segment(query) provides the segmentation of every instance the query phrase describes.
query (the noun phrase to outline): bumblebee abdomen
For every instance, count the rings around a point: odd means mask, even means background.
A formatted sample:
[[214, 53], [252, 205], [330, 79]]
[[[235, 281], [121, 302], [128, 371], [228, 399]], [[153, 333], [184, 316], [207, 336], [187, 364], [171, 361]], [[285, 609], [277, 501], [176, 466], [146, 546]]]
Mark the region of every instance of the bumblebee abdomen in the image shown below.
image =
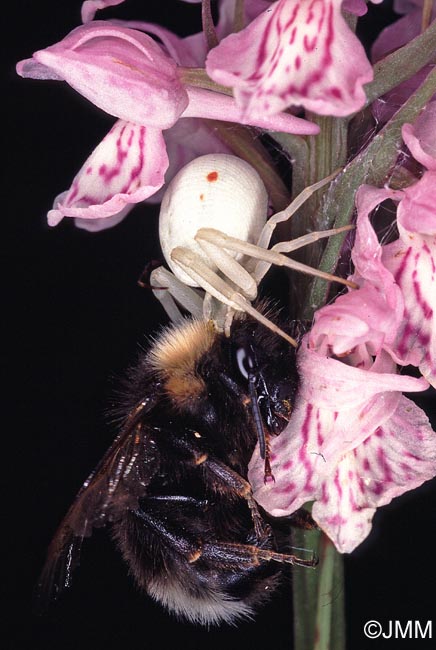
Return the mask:
[[276, 587], [281, 570], [278, 564], [253, 562], [247, 553], [245, 561], [241, 562], [240, 549], [252, 548], [243, 544], [229, 544], [217, 539], [211, 541], [202, 537], [206, 525], [197, 523], [202, 519], [193, 520], [189, 530], [178, 523], [171, 526], [164, 513], [165, 505], [162, 500], [163, 509], [158, 515], [154, 504], [152, 514], [145, 514], [144, 510], [129, 513], [115, 528], [115, 537], [138, 585], [175, 616], [196, 624], [209, 625], [224, 623], [230, 624], [253, 616], [257, 605], [266, 600]]

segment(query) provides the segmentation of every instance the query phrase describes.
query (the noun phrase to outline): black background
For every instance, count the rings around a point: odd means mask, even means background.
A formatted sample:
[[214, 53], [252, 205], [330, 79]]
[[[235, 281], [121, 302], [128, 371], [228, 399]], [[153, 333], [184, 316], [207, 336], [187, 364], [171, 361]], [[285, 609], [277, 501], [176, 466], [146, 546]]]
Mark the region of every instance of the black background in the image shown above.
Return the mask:
[[[7, 544], [2, 554], [4, 624], [0, 644], [12, 650], [132, 648], [196, 648], [253, 650], [292, 648], [292, 614], [287, 589], [260, 613], [255, 623], [208, 631], [177, 623], [136, 590], [105, 532], [98, 532], [86, 545], [73, 587], [45, 618], [35, 618], [31, 613], [32, 593], [50, 538], [81, 484], [111, 442], [115, 431], [105, 414], [116, 382], [152, 332], [167, 320], [150, 293], [135, 283], [146, 262], [160, 255], [156, 240], [158, 208], [139, 205], [119, 227], [93, 235], [77, 229], [67, 219], [54, 230], [46, 225], [45, 215], [57, 193], [67, 188], [86, 157], [109, 129], [114, 119], [102, 113], [62, 83], [23, 80], [15, 75], [15, 62], [60, 39], [80, 22], [80, 0], [49, 0], [34, 2], [18, 0], [3, 9], [3, 104], [7, 103], [3, 123], [2, 220], [7, 224], [1, 294], [7, 331], [3, 338], [5, 377], [2, 442], [2, 539]], [[372, 534], [346, 561], [346, 600], [350, 649], [432, 647], [430, 641], [366, 641], [362, 631], [364, 621], [376, 619], [386, 626], [389, 620], [436, 620], [434, 603], [436, 522], [435, 505], [436, 485], [434, 480], [377, 512]], [[181, 34], [199, 30], [198, 6], [170, 0], [131, 1], [105, 14], [158, 21]], [[372, 9], [365, 26], [377, 29], [392, 16], [388, 10]], [[434, 395], [421, 395], [420, 402], [434, 413]]]

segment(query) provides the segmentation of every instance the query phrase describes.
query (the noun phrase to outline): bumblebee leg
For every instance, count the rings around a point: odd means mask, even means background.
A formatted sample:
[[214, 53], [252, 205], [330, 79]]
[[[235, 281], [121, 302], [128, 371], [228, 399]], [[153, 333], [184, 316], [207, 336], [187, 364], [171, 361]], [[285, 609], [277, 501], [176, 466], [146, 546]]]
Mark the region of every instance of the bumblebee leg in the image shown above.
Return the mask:
[[185, 460], [189, 460], [202, 468], [203, 471], [208, 474], [210, 479], [209, 483], [215, 491], [237, 497], [245, 499], [250, 510], [256, 537], [260, 541], [270, 536], [270, 526], [264, 521], [259, 512], [258, 506], [253, 496], [250, 484], [242, 476], [222, 462], [200, 449], [196, 439], [192, 440], [185, 436], [176, 436], [170, 435], [165, 439], [165, 444], [177, 449], [180, 457], [180, 451], [184, 452]]
[[270, 526], [264, 521], [259, 512], [258, 506], [253, 496], [251, 487], [249, 483], [235, 471], [230, 468], [220, 461], [208, 455], [203, 462], [203, 467], [215, 480], [215, 486], [220, 492], [231, 493], [241, 498], [245, 499], [250, 510], [256, 536], [258, 540], [264, 539], [270, 535]]
[[[184, 528], [182, 532], [178, 532], [177, 519], [177, 514], [170, 518], [168, 515], [176, 502], [179, 517], [180, 515], [180, 509], [183, 505], [184, 498], [179, 496], [171, 495], [170, 496], [154, 499], [153, 497], [145, 499], [142, 503], [142, 507], [131, 511], [134, 516], [142, 521], [149, 530], [158, 535], [165, 544], [165, 545], [184, 557], [189, 563], [193, 562], [198, 558], [201, 553], [201, 542]], [[193, 506], [194, 499], [189, 499], [188, 508]], [[174, 518], [174, 527], [171, 527], [171, 522]]]
[[[153, 507], [153, 498], [144, 500], [142, 508], [131, 511], [134, 516], [139, 519], [151, 530], [160, 537], [165, 545], [184, 557], [190, 565], [201, 559], [216, 568], [228, 569], [245, 567], [249, 568], [258, 566], [265, 562], [276, 562], [308, 567], [315, 567], [319, 560], [313, 555], [308, 559], [302, 558], [292, 554], [279, 553], [273, 550], [252, 545], [246, 544], [219, 542], [207, 542], [193, 536], [184, 527], [183, 532], [179, 532], [179, 527], [175, 525], [173, 530], [167, 513], [160, 511], [161, 503], [158, 508]], [[183, 501], [183, 497], [169, 496], [169, 501]], [[160, 498], [159, 501], [165, 501], [165, 498]]]
[[213, 562], [220, 566], [229, 568], [233, 567], [241, 567], [241, 565], [256, 566], [263, 562], [269, 562], [271, 561], [307, 567], [315, 567], [318, 563], [318, 559], [313, 553], [311, 559], [304, 559], [292, 554], [285, 554], [251, 545], [232, 543], [205, 543], [202, 548], [201, 558], [209, 562]]

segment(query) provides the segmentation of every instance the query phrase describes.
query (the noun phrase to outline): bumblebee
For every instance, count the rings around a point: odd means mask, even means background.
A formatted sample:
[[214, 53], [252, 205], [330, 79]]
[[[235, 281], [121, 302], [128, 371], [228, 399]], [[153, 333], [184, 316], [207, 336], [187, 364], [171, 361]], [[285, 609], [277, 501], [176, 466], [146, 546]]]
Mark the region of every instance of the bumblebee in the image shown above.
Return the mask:
[[[97, 527], [107, 524], [137, 584], [172, 613], [193, 623], [206, 625], [235, 622], [239, 619], [251, 617], [275, 589], [286, 564], [315, 565], [315, 558], [305, 559], [281, 551], [272, 523], [256, 504], [247, 480], [247, 467], [257, 441], [265, 461], [265, 480], [273, 480], [268, 457], [268, 439], [282, 431], [289, 419], [298, 384], [295, 348], [251, 317], [244, 316], [233, 320], [230, 337], [218, 331], [212, 322], [187, 319], [166, 329], [127, 375], [122, 401], [124, 422], [117, 438], [84, 484], [51, 543], [38, 587], [39, 600], [44, 606], [71, 583], [72, 574], [79, 561], [82, 541]], [[288, 333], [298, 338], [300, 325], [293, 323]]]

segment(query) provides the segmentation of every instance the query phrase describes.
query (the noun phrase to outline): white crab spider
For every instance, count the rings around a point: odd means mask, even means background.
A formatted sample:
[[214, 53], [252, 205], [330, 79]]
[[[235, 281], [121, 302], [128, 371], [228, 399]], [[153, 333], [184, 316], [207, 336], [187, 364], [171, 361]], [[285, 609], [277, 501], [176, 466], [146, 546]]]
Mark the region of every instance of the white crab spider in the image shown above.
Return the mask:
[[317, 240], [349, 229], [349, 227], [310, 233], [289, 242], [282, 242], [268, 249], [276, 225], [290, 217], [312, 193], [327, 183], [332, 177], [323, 180], [307, 188], [284, 210], [267, 219], [268, 196], [263, 183], [256, 171], [247, 163], [238, 157], [226, 154], [210, 154], [195, 159], [182, 168], [169, 184], [162, 201], [159, 219], [159, 232], [162, 251], [172, 273], [160, 266], [151, 273], [150, 281], [154, 294], [161, 302], [171, 320], [176, 321], [183, 317], [177, 303], [196, 318], [212, 318], [217, 328], [228, 332], [234, 311], [242, 311], [251, 315], [295, 345], [295, 341], [254, 308], [251, 303], [257, 296], [258, 285], [272, 264], [284, 266], [316, 276], [350, 285], [348, 281], [300, 263], [284, 255]]

